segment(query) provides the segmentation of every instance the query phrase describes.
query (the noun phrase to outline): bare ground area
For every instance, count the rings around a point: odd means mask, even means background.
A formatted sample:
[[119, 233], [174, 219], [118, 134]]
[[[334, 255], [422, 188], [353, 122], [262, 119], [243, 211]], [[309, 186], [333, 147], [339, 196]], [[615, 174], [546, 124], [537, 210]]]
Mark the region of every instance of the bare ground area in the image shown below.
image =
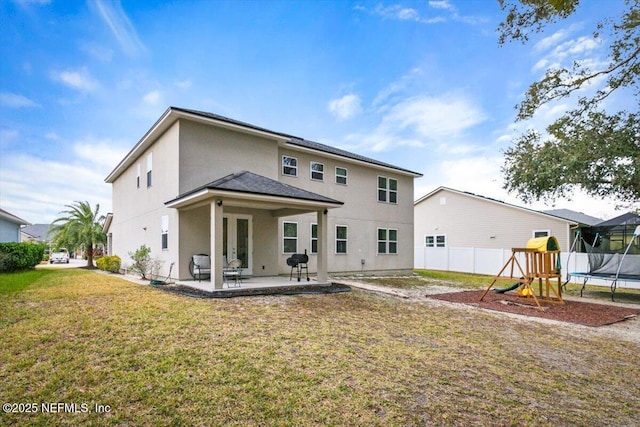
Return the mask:
[[[533, 322], [550, 325], [559, 331], [563, 331], [573, 336], [596, 337], [610, 337], [640, 344], [640, 295], [618, 293], [617, 299], [625, 302], [611, 301], [608, 288], [587, 292], [585, 297], [579, 297], [579, 286], [573, 285], [572, 292], [562, 296], [566, 303], [577, 310], [569, 312], [556, 305], [541, 303], [545, 309], [555, 311], [555, 317], [541, 315], [531, 299], [519, 298], [512, 292], [507, 293], [498, 298], [492, 290], [486, 296], [487, 303], [481, 304], [479, 300], [483, 290], [473, 291], [460, 286], [459, 282], [412, 276], [399, 277], [349, 278], [340, 281], [354, 287], [361, 287], [363, 283], [369, 290], [415, 303], [424, 304], [435, 307], [442, 306], [451, 307], [463, 310], [481, 310], [493, 315], [510, 319], [510, 321], [528, 323]], [[593, 311], [594, 306], [609, 307], [621, 313], [615, 318], [624, 319], [608, 324], [599, 324], [597, 317], [602, 310]], [[498, 300], [510, 300], [516, 304], [505, 304], [494, 302]], [[563, 315], [572, 317], [571, 321], [563, 320]], [[471, 292], [463, 295], [463, 291]]]

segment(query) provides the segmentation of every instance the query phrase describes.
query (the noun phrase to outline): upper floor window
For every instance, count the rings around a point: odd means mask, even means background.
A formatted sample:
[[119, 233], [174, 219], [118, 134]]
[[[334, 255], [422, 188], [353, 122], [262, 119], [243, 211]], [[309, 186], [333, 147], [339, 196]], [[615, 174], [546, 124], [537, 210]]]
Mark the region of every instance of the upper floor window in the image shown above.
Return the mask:
[[147, 187], [151, 187], [152, 185], [152, 153], [147, 154]]
[[136, 184], [137, 188], [140, 188], [141, 169], [140, 163], [138, 163], [137, 166], [137, 173]]
[[398, 233], [397, 229], [377, 228], [378, 237], [377, 235], [378, 247], [378, 254], [397, 254], [398, 237]]
[[347, 230], [348, 232], [347, 226], [336, 225], [336, 254], [347, 254]]
[[378, 176], [378, 202], [385, 202], [395, 204], [397, 203], [397, 196], [398, 188], [396, 179], [389, 178], [382, 176]]
[[297, 227], [298, 226], [297, 222], [291, 222], [283, 221], [283, 253], [297, 253], [298, 230]]
[[297, 158], [286, 156], [282, 156], [282, 174], [284, 175], [296, 177], [298, 168], [298, 162]]
[[314, 180], [323, 181], [324, 179], [324, 164], [316, 162], [311, 162], [310, 166], [311, 174], [311, 179]]
[[336, 174], [335, 177], [335, 181], [337, 184], [341, 184], [346, 185], [347, 183], [347, 168], [337, 167], [335, 169]]

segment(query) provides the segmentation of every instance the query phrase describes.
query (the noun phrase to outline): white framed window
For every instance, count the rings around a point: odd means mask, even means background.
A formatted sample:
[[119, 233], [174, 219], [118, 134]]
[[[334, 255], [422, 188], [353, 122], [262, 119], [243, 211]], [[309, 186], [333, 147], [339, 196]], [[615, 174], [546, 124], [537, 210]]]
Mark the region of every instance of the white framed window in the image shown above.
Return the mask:
[[317, 223], [312, 223], [310, 226], [310, 242], [311, 254], [317, 254], [318, 252], [318, 228]]
[[398, 230], [390, 228], [377, 228], [377, 254], [397, 254], [398, 246]]
[[298, 243], [298, 222], [293, 222], [283, 221], [283, 253], [297, 253]]
[[393, 204], [397, 204], [398, 194], [398, 187], [397, 180], [395, 179], [382, 176], [378, 176], [378, 202], [384, 202]]
[[342, 167], [336, 167], [335, 170], [335, 183], [343, 185], [347, 185], [347, 169]]
[[532, 233], [533, 238], [544, 237], [550, 236], [551, 235], [551, 231], [549, 230], [533, 230]]
[[425, 247], [446, 247], [446, 235], [426, 235], [425, 238]]
[[165, 215], [161, 217], [161, 249], [163, 250], [167, 250], [168, 248], [168, 240], [169, 224], [169, 220], [168, 215]]
[[347, 249], [348, 243], [347, 245], [348, 233], [348, 227], [343, 225], [336, 225], [336, 254], [347, 254]]
[[320, 181], [324, 181], [324, 163], [312, 162], [311, 161], [310, 166], [311, 179], [314, 180]]
[[136, 184], [136, 188], [140, 188], [141, 170], [141, 166], [139, 162], [137, 165], [137, 171]]
[[146, 174], [147, 180], [147, 187], [151, 187], [152, 185], [152, 153], [147, 154], [147, 176]]
[[298, 162], [297, 158], [292, 157], [288, 156], [282, 156], [282, 175], [297, 177], [298, 175]]

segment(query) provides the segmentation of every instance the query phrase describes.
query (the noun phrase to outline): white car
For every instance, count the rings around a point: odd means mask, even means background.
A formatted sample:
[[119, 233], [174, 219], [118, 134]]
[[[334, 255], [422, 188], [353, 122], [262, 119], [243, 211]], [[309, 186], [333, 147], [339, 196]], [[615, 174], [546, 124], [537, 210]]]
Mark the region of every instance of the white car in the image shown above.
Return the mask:
[[69, 254], [67, 249], [65, 248], [60, 248], [60, 249], [50, 254], [49, 263], [52, 264], [55, 262], [62, 263], [69, 263]]

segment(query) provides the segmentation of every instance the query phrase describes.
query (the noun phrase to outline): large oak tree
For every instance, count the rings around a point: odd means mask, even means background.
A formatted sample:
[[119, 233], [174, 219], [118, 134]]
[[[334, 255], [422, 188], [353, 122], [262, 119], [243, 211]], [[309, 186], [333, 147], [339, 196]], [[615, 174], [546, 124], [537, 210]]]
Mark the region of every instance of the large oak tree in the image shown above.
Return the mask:
[[[505, 176], [504, 188], [519, 195], [524, 200], [553, 200], [559, 197], [570, 197], [576, 187], [595, 197], [609, 196], [621, 202], [633, 204], [640, 200], [640, 0], [627, 0], [622, 15], [604, 19], [593, 30], [592, 37], [604, 43], [608, 50], [607, 63], [597, 69], [590, 68], [589, 62], [574, 60], [571, 66], [548, 69], [541, 79], [531, 84], [523, 100], [516, 108], [518, 112], [516, 121], [528, 120], [545, 104], [572, 96], [578, 97], [575, 107], [565, 113], [546, 128], [546, 133], [530, 130], [515, 138], [513, 146], [505, 151], [505, 162], [502, 169]], [[528, 42], [530, 35], [543, 31], [547, 24], [563, 20], [575, 12], [579, 5], [579, 0], [521, 0], [517, 2], [500, 0], [501, 8], [508, 13], [498, 29], [500, 45], [510, 41]], [[632, 98], [631, 108], [618, 111], [605, 110], [604, 104], [614, 93], [623, 94]], [[595, 86], [597, 90], [583, 90]], [[607, 10], [606, 2], [601, 6]]]

